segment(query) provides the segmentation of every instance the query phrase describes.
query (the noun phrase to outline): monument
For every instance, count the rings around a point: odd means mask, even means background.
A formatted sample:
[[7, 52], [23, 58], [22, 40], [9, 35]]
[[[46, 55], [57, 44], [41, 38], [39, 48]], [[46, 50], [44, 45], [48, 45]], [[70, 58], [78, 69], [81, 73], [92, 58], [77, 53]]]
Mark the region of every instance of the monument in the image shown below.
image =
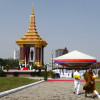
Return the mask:
[[33, 6], [32, 8], [32, 12], [30, 16], [30, 20], [28, 30], [26, 34], [24, 34], [24, 37], [21, 37], [20, 40], [15, 40], [16, 44], [20, 47], [20, 56], [19, 65], [23, 64], [24, 66], [25, 64], [25, 68], [28, 64], [29, 66], [30, 61], [33, 61], [35, 66], [36, 64], [38, 67], [42, 67], [40, 66], [44, 65], [44, 47], [48, 46], [47, 45], [47, 42], [42, 39], [39, 35], [36, 28], [35, 22], [35, 18], [33, 10]]

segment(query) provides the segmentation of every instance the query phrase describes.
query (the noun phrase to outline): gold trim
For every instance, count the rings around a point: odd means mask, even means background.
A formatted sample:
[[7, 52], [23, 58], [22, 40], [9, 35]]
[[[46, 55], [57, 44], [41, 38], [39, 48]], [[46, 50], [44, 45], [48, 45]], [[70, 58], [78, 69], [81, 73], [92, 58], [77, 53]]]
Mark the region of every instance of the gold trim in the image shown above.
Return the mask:
[[39, 66], [37, 67], [42, 67], [41, 62], [37, 61], [35, 61], [35, 65]]
[[23, 48], [23, 44], [19, 44], [20, 48]]
[[19, 60], [19, 65], [22, 64], [24, 64], [25, 60]]

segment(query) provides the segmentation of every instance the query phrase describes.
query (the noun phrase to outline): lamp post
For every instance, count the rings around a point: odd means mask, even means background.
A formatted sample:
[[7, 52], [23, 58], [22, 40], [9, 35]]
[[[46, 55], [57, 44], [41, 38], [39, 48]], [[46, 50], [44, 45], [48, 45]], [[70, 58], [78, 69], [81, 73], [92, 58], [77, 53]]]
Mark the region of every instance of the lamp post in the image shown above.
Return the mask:
[[53, 49], [51, 53], [52, 57], [52, 71], [53, 69], [53, 53], [54, 55]]

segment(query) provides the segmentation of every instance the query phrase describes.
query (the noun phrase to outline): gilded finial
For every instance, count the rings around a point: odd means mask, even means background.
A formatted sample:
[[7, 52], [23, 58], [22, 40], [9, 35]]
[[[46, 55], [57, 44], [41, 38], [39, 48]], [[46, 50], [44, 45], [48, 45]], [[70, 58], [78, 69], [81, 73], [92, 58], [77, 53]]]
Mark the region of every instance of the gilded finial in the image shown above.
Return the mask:
[[34, 15], [33, 6], [33, 2], [32, 4], [32, 11], [31, 15]]

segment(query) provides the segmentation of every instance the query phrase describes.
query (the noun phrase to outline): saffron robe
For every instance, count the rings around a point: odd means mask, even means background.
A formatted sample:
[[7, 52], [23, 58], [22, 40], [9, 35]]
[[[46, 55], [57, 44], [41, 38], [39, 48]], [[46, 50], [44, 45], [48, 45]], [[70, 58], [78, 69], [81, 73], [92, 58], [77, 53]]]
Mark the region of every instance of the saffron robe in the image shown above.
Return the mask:
[[[89, 70], [86, 74], [86, 79], [85, 77], [86, 83], [83, 87], [83, 91], [84, 89], [86, 93], [92, 93], [95, 89], [95, 82], [93, 78], [92, 80], [93, 75], [93, 72], [89, 72]], [[93, 83], [92, 85], [91, 80]]]

